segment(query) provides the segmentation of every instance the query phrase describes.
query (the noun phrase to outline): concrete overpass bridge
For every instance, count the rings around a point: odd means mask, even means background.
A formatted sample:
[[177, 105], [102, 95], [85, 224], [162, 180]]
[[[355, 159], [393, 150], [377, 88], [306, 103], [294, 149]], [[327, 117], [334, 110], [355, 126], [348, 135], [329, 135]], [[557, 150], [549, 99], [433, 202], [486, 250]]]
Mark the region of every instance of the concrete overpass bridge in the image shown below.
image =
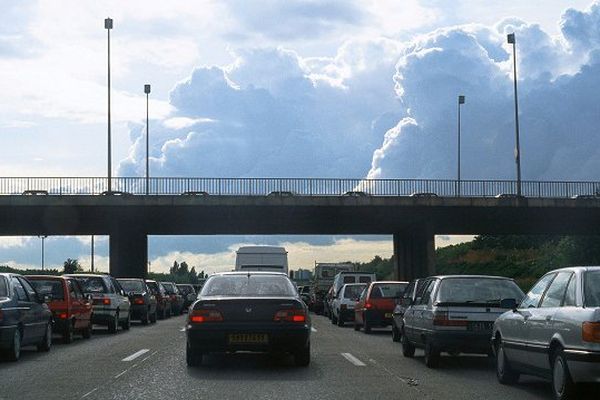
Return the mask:
[[0, 178], [0, 235], [108, 235], [110, 244], [110, 272], [116, 276], [144, 276], [147, 272], [147, 235], [275, 234], [393, 234], [395, 264], [398, 277], [406, 280], [435, 273], [434, 240], [435, 234], [600, 234], [600, 182], [522, 182], [523, 197], [515, 197], [517, 183], [512, 181], [393, 180], [282, 178], [237, 178], [233, 179], [177, 178], [113, 178], [109, 193], [107, 178]]

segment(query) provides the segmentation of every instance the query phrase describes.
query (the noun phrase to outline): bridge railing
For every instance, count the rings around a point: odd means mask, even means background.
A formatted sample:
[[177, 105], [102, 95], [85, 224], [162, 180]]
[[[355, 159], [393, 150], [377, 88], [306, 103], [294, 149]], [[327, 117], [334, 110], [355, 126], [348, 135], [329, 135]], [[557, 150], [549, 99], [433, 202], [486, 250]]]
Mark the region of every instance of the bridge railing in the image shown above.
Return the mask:
[[[148, 188], [144, 177], [116, 177], [111, 180], [111, 190], [138, 195], [177, 195], [194, 192], [205, 192], [211, 195], [239, 195], [262, 196], [274, 193], [310, 196], [336, 196], [360, 192], [374, 196], [407, 196], [417, 193], [433, 193], [439, 196], [454, 197], [492, 197], [502, 194], [515, 194], [517, 190], [517, 182], [508, 180], [463, 180], [459, 182], [455, 180], [397, 179], [291, 178], [207, 178], [185, 177], [158, 177], [149, 179]], [[0, 177], [0, 195], [40, 194], [61, 195], [99, 195], [108, 190], [108, 179], [99, 177]], [[580, 195], [600, 195], [600, 182], [586, 181], [522, 181], [522, 193], [525, 197], [546, 198], [568, 198]]]

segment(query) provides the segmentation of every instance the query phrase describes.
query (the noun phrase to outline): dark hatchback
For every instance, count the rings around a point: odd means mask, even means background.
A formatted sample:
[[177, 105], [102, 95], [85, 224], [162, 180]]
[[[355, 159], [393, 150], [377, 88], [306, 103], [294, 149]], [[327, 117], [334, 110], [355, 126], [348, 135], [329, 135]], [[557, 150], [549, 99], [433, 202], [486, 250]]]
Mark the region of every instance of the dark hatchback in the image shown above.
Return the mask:
[[33, 345], [37, 346], [38, 351], [49, 351], [52, 343], [52, 314], [44, 299], [33, 287], [27, 279], [17, 274], [0, 273], [0, 347], [1, 355], [12, 361], [19, 360], [22, 346]]
[[229, 272], [212, 275], [207, 281], [195, 302], [191, 306], [186, 328], [187, 334], [186, 360], [189, 366], [200, 365], [204, 354], [234, 351], [283, 352], [293, 354], [297, 366], [308, 366], [310, 362], [310, 340], [311, 324], [307, 307], [300, 297], [293, 283], [285, 274], [266, 272]]
[[150, 322], [155, 323], [157, 320], [157, 302], [156, 298], [144, 280], [140, 278], [117, 278], [117, 280], [129, 298], [131, 305], [131, 318], [135, 320], [140, 320], [143, 325], [147, 325]]
[[169, 282], [160, 282], [163, 286], [165, 290], [167, 295], [170, 299], [171, 303], [171, 310], [173, 315], [181, 315], [183, 311], [184, 305], [184, 298], [180, 293], [175, 283]]
[[161, 283], [153, 280], [146, 280], [147, 285], [156, 299], [157, 303], [157, 315], [159, 319], [165, 319], [171, 316], [172, 312], [171, 306], [171, 302], [170, 298], [165, 289]]

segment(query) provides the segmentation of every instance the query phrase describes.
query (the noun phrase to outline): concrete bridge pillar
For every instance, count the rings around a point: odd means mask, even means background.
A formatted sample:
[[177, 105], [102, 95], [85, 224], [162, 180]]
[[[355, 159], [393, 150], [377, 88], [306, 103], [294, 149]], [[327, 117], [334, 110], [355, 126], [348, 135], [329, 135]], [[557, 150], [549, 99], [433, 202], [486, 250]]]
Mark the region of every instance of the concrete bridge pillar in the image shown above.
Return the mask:
[[121, 225], [114, 231], [110, 233], [109, 243], [110, 251], [110, 274], [116, 277], [130, 277], [145, 278], [147, 275], [147, 257], [148, 247], [147, 234], [138, 230], [128, 228]]
[[395, 276], [397, 280], [409, 281], [416, 278], [426, 277], [435, 274], [435, 246], [433, 233], [415, 232], [410, 234], [402, 233], [393, 234], [394, 250], [394, 258]]

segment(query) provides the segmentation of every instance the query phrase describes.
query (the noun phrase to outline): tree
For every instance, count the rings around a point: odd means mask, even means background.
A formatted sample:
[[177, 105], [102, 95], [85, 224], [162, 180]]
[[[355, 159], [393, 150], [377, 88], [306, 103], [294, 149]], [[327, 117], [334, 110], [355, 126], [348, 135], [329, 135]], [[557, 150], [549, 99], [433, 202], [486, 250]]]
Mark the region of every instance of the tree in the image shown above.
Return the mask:
[[176, 276], [179, 272], [179, 265], [177, 261], [174, 261], [173, 265], [170, 269], [170, 273], [172, 276]]
[[66, 274], [72, 274], [78, 272], [82, 272], [83, 270], [80, 264], [77, 259], [72, 259], [68, 258], [64, 263], [63, 266], [65, 275]]

